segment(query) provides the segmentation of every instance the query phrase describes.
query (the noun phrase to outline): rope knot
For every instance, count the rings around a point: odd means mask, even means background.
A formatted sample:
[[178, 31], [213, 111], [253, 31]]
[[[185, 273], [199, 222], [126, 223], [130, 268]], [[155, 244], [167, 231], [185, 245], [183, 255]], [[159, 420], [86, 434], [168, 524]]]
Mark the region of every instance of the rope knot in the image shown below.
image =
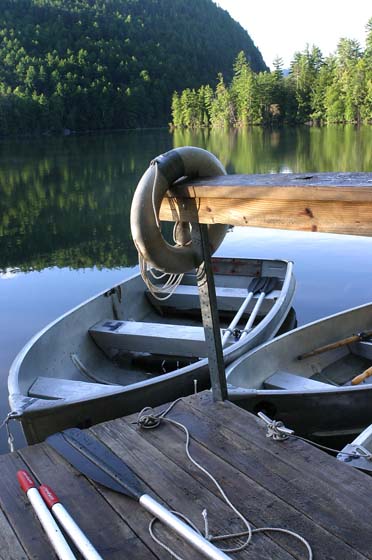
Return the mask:
[[137, 419], [137, 423], [141, 428], [148, 429], [152, 429], [157, 427], [161, 424], [161, 419], [157, 416], [151, 407], [145, 407], [139, 414]]
[[282, 421], [278, 421], [272, 420], [267, 426], [267, 430], [266, 437], [271, 438], [274, 440], [281, 441], [285, 440], [289, 437], [288, 434], [284, 433], [282, 429], [282, 428], [286, 428], [285, 427]]

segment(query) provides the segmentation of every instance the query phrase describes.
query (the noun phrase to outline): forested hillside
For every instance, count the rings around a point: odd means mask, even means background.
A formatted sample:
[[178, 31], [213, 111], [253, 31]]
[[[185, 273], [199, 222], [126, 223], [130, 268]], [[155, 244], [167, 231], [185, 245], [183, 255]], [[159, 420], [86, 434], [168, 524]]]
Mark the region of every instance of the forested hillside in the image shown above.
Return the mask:
[[295, 53], [287, 76], [283, 75], [282, 61], [278, 59], [274, 62], [275, 72], [255, 72], [242, 51], [238, 56], [234, 65], [234, 75], [232, 81], [221, 73], [215, 90], [207, 83], [198, 89], [187, 88], [173, 96], [172, 105], [173, 123], [175, 127], [187, 127], [194, 128], [206, 126], [218, 127], [225, 126], [244, 126], [248, 124], [302, 123], [311, 122], [319, 124], [338, 123], [372, 123], [372, 17], [366, 25], [366, 47], [363, 52], [357, 41], [341, 38], [332, 56], [324, 58], [319, 48], [307, 46], [304, 51]]
[[231, 76], [232, 63], [239, 51], [243, 50], [253, 69], [258, 71], [266, 68], [260, 53], [242, 27], [210, 0], [1, 0], [0, 23], [0, 134], [46, 131], [57, 131], [64, 128], [78, 130], [166, 125], [170, 116], [169, 108], [172, 92], [186, 87], [197, 88], [203, 83], [213, 82], [219, 71]]

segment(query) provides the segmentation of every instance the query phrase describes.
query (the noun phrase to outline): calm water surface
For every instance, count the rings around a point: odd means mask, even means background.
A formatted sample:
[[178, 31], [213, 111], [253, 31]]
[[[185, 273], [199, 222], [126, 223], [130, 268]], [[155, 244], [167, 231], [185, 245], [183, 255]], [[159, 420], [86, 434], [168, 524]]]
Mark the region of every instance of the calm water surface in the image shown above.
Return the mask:
[[[296, 128], [272, 132], [259, 129], [229, 132], [178, 132], [173, 135], [166, 130], [150, 130], [90, 136], [3, 141], [0, 146], [0, 415], [2, 420], [8, 410], [6, 381], [9, 367], [15, 356], [29, 338], [49, 322], [90, 296], [120, 281], [135, 270], [137, 258], [129, 233], [129, 216], [132, 193], [139, 179], [154, 156], [177, 146], [192, 145], [203, 147], [211, 151], [223, 162], [229, 173], [306, 172], [323, 171], [372, 171], [372, 128], [330, 127], [326, 129]], [[372, 242], [369, 238], [242, 228], [235, 228], [234, 233], [229, 233], [219, 253], [232, 256], [275, 257], [293, 260], [298, 284], [294, 305], [299, 324], [372, 300]], [[7, 450], [4, 428], [0, 433], [0, 453]], [[14, 429], [18, 446], [22, 444], [20, 432]]]

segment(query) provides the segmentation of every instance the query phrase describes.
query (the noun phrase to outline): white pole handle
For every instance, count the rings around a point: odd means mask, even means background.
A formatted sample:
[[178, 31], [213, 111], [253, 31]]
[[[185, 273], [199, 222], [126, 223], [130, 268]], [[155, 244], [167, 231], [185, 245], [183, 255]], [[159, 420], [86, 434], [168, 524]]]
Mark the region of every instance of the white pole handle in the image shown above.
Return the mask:
[[21, 488], [26, 494], [35, 512], [57, 555], [60, 560], [77, 560], [59, 528], [52, 515], [48, 509], [35, 485], [34, 481], [26, 471], [21, 470], [17, 472], [17, 478]]
[[259, 310], [266, 295], [265, 292], [261, 292], [261, 293], [251, 314], [244, 328], [241, 336], [240, 339], [241, 340], [246, 337], [248, 333], [252, 328], [252, 326], [255, 320]]
[[60, 502], [58, 497], [50, 487], [46, 485], [42, 485], [39, 489], [41, 495], [48, 508], [52, 511], [54, 515], [76, 546], [82, 555], [87, 560], [103, 560], [92, 544], [65, 508]]
[[141, 505], [170, 528], [174, 530], [177, 534], [207, 558], [211, 560], [230, 560], [230, 557], [211, 543], [206, 539], [200, 535], [188, 525], [180, 519], [174, 515], [158, 502], [149, 495], [145, 494], [140, 497], [139, 502]]
[[223, 348], [226, 344], [226, 343], [230, 336], [232, 330], [235, 328], [251, 300], [253, 296], [253, 292], [249, 292], [249, 293], [240, 307], [232, 321], [226, 330], [226, 331], [223, 336], [222, 341], [222, 346]]

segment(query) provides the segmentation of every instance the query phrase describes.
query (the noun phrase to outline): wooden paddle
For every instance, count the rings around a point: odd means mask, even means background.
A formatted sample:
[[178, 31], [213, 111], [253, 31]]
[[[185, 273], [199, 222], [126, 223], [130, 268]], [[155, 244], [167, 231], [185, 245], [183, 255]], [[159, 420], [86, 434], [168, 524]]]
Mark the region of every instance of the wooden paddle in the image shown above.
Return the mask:
[[372, 366], [371, 366], [368, 368], [360, 374], [355, 377], [351, 380], [351, 384], [353, 385], [357, 385], [359, 384], [369, 377], [372, 376]]
[[73, 428], [52, 435], [47, 438], [47, 443], [56, 450], [79, 471], [93, 480], [140, 503], [140, 505], [164, 523], [205, 557], [211, 560], [229, 560], [229, 556], [219, 549], [146, 493], [141, 481], [131, 469], [115, 454], [107, 447], [94, 437], [77, 428]]
[[372, 336], [372, 330], [368, 330], [370, 331], [365, 331], [338, 341], [318, 348], [306, 353], [302, 354], [298, 356], [298, 360], [302, 360], [325, 352], [345, 346], [352, 343], [368, 339]]

